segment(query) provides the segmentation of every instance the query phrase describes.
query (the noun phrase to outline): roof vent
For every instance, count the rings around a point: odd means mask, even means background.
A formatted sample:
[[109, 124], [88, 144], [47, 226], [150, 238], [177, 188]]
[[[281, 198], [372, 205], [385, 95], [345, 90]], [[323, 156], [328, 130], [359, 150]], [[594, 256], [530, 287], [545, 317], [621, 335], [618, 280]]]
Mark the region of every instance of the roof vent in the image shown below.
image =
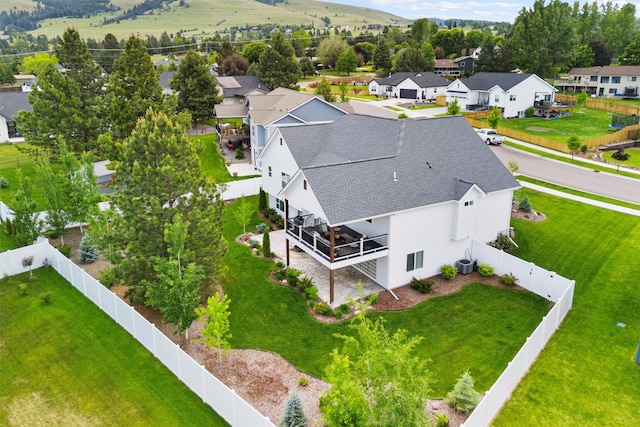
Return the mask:
[[393, 181], [396, 182], [398, 181], [397, 177], [397, 173], [395, 171], [393, 174]]

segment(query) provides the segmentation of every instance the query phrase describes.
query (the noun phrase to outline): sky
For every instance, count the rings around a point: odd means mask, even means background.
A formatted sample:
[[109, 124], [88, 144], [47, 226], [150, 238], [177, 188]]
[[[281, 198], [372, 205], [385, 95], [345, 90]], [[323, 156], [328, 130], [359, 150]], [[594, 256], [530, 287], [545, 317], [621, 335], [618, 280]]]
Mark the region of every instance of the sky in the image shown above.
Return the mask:
[[[462, 0], [431, 0], [427, 1], [421, 0], [329, 0], [335, 3], [339, 3], [382, 10], [406, 18], [413, 19], [424, 18], [461, 19], [495, 21], [513, 22], [522, 8], [529, 8], [533, 6], [534, 0], [490, 0], [484, 1]], [[628, 2], [623, 0], [610, 0], [621, 6]], [[563, 0], [573, 6], [575, 0]], [[586, 0], [581, 0], [582, 4]], [[640, 6], [636, 5], [639, 10]]]

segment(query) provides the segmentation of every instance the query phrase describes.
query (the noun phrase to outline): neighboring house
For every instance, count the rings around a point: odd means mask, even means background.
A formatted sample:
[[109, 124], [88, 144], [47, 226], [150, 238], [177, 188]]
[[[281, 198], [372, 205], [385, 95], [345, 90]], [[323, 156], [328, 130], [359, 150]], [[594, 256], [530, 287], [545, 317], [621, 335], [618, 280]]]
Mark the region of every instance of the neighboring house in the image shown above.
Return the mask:
[[113, 193], [114, 191], [110, 186], [113, 180], [115, 174], [115, 170], [107, 168], [111, 161], [109, 160], [102, 160], [104, 161], [93, 162], [94, 175], [95, 175], [99, 193], [106, 194]]
[[270, 91], [262, 81], [256, 76], [227, 76], [221, 77], [219, 76], [215, 78], [217, 79], [219, 95], [223, 97], [222, 105], [243, 105], [246, 97], [252, 95], [258, 95], [268, 93]]
[[377, 103], [368, 102], [364, 102], [351, 99], [345, 102], [337, 101], [332, 104], [334, 105], [350, 114], [357, 114], [375, 117], [394, 119], [398, 119], [398, 112], [374, 104]]
[[640, 81], [640, 66], [595, 66], [597, 67], [579, 68], [574, 68], [570, 70], [568, 79], [555, 80], [554, 84], [560, 91], [578, 93], [584, 91], [588, 94], [600, 97], [613, 97], [636, 98], [640, 95], [639, 91]]
[[408, 284], [413, 277], [424, 278], [438, 274], [442, 265], [468, 258], [473, 240], [484, 242], [494, 241], [500, 233], [509, 233], [513, 192], [520, 185], [490, 149], [478, 139], [477, 134], [461, 115], [424, 120], [416, 119], [392, 120], [350, 114], [328, 124], [278, 127], [259, 156], [262, 166], [262, 187], [269, 197], [268, 204], [286, 218], [287, 264], [291, 246], [297, 246], [330, 270], [330, 302], [333, 302], [333, 270], [351, 265], [387, 290]]
[[442, 77], [432, 72], [423, 72], [419, 73], [409, 72], [400, 72], [381, 79], [375, 79], [369, 83], [369, 94], [384, 97], [433, 101], [438, 96], [444, 95], [444, 92], [449, 81]]
[[0, 142], [20, 142], [24, 140], [18, 132], [16, 126], [15, 118], [20, 110], [24, 110], [30, 112], [34, 110], [28, 99], [28, 92], [16, 91], [12, 91], [10, 92], [0, 92]]
[[302, 125], [331, 122], [347, 114], [347, 112], [315, 95], [284, 88], [278, 88], [267, 94], [259, 95], [251, 95], [247, 97], [246, 104], [248, 111], [245, 122], [249, 125], [251, 144], [251, 161], [259, 170], [262, 166], [257, 159], [261, 151], [265, 146], [268, 139], [278, 127], [285, 125]]
[[170, 85], [170, 82], [173, 76], [173, 72], [169, 71], [165, 71], [160, 73], [159, 80], [160, 80], [160, 84], [163, 90], [163, 94], [168, 95], [170, 95], [174, 93], [174, 92]]
[[548, 105], [553, 103], [556, 88], [534, 74], [498, 73], [481, 72], [464, 79], [457, 79], [446, 88], [446, 99], [447, 105], [456, 98], [461, 108], [467, 110], [483, 110], [490, 109], [497, 105], [501, 110], [504, 118], [524, 117], [526, 109], [530, 107], [536, 108], [536, 114], [542, 116], [546, 114]]
[[457, 66], [459, 71], [459, 75], [471, 75], [474, 69], [475, 63], [473, 56], [468, 55], [466, 56], [461, 56], [452, 60]]
[[452, 76], [457, 77], [461, 75], [461, 73], [457, 63], [450, 59], [436, 59], [434, 69], [434, 74], [442, 76]]

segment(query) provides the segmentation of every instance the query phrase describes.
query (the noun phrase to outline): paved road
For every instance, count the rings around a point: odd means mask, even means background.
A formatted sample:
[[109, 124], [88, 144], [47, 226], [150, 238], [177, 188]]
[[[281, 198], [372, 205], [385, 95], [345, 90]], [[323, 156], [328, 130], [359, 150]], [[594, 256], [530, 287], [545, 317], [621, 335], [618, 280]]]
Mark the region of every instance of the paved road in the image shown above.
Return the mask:
[[528, 153], [506, 146], [492, 146], [492, 150], [505, 165], [510, 161], [514, 161], [518, 164], [521, 174], [563, 186], [633, 203], [640, 204], [640, 179], [629, 178], [617, 175], [613, 172], [595, 172], [590, 169], [579, 167]]

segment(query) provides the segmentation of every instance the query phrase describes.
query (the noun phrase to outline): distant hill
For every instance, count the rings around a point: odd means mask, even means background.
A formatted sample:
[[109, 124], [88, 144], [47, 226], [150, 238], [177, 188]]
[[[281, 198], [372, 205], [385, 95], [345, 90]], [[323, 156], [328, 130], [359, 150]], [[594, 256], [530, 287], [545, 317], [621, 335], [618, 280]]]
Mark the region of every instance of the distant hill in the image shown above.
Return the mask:
[[[72, 26], [78, 29], [83, 38], [103, 39], [107, 33], [112, 33], [119, 39], [126, 38], [131, 33], [144, 37], [151, 35], [158, 37], [164, 32], [171, 34], [181, 32], [197, 36], [205, 36], [227, 31], [234, 27], [250, 27], [263, 24], [296, 25], [312, 26], [316, 28], [331, 27], [345, 27], [356, 34], [370, 26], [374, 27], [388, 25], [406, 28], [412, 21], [372, 8], [360, 7], [310, 0], [287, 0], [282, 2], [267, 0], [112, 0], [105, 5], [105, 0], [98, 0], [93, 5], [101, 5], [102, 9], [108, 6], [111, 10], [104, 12], [99, 8], [87, 8], [83, 17], [57, 17], [40, 21], [37, 28], [30, 31], [33, 35], [44, 34], [51, 38], [62, 34], [67, 27]], [[0, 11], [17, 11], [34, 12], [37, 2], [25, 0], [17, 0], [13, 2], [0, 2]], [[51, 4], [53, 5], [78, 4], [77, 0], [41, 0], [41, 5]]]

